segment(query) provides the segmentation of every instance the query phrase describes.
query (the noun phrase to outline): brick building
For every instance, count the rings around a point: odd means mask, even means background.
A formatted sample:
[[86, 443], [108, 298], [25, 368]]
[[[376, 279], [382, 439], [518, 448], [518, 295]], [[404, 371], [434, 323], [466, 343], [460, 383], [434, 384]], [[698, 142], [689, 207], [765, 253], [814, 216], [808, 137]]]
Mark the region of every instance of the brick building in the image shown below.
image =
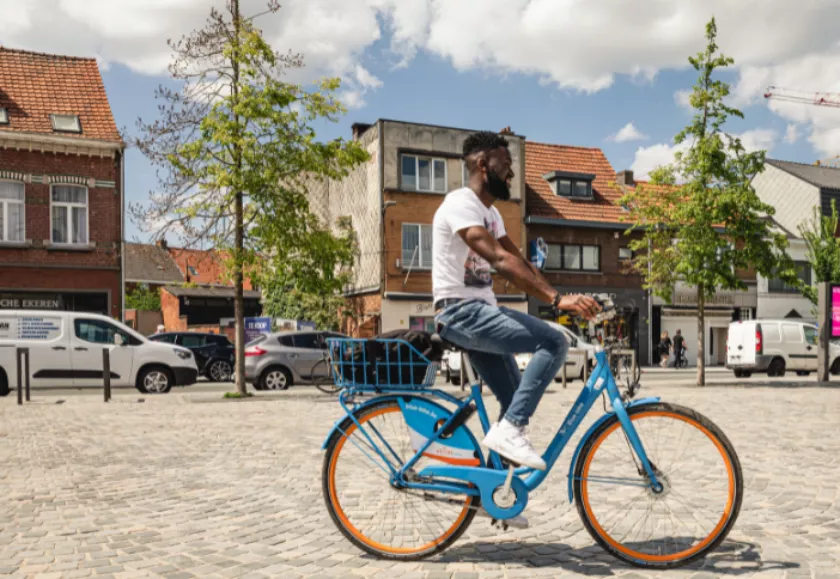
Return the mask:
[[[400, 328], [433, 329], [433, 315], [431, 271], [431, 227], [433, 216], [447, 192], [465, 186], [465, 174], [461, 151], [463, 142], [474, 130], [469, 130], [390, 120], [380, 120], [373, 124], [354, 124], [352, 137], [362, 143], [370, 155], [369, 163], [357, 168], [343, 180], [323, 183], [310, 191], [313, 211], [330, 223], [343, 216], [350, 216], [359, 240], [360, 256], [355, 268], [355, 287], [347, 295], [357, 318], [343, 329], [352, 334], [365, 336]], [[508, 235], [519, 248], [524, 247], [523, 209], [524, 185], [524, 138], [507, 130], [503, 133], [510, 143], [515, 175], [510, 201], [495, 203], [503, 218]], [[527, 311], [526, 295], [499, 277], [494, 275], [494, 285], [499, 301], [510, 307]]]
[[98, 312], [121, 319], [123, 315], [123, 264], [121, 246], [124, 235], [123, 174], [124, 144], [117, 130], [95, 59], [67, 57], [0, 48], [0, 308], [43, 308]]
[[[549, 246], [549, 253], [545, 266], [546, 278], [559, 290], [569, 293], [609, 293], [621, 310], [616, 323], [600, 329], [584, 328], [584, 333], [627, 337], [642, 363], [650, 363], [650, 335], [649, 331], [650, 303], [648, 292], [642, 289], [642, 278], [628, 266], [633, 254], [628, 246], [631, 239], [626, 233], [630, 225], [624, 220], [627, 213], [618, 202], [624, 193], [622, 187], [635, 187], [632, 172], [624, 171], [617, 175], [601, 149], [537, 143], [525, 142], [525, 176], [527, 200], [525, 221], [529, 243], [541, 236]], [[552, 317], [550, 307], [531, 297], [529, 301], [529, 313], [547, 319]]]

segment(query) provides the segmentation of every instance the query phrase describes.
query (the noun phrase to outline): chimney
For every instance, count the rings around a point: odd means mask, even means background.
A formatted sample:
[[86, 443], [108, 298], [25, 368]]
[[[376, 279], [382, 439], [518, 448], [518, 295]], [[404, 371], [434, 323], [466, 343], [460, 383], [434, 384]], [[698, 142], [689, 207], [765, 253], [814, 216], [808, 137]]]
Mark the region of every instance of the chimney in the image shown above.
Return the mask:
[[512, 131], [510, 126], [505, 126], [500, 132], [500, 134], [505, 135], [510, 135], [512, 136], [516, 134]]
[[366, 123], [353, 123], [351, 127], [352, 129], [352, 136], [354, 141], [358, 141], [358, 139], [373, 125]]
[[165, 238], [159, 239], [161, 240], [156, 241], [155, 245], [160, 248], [165, 250], [168, 249], [168, 245]]
[[628, 186], [635, 186], [634, 175], [632, 170], [624, 170], [616, 173], [616, 179], [618, 184]]

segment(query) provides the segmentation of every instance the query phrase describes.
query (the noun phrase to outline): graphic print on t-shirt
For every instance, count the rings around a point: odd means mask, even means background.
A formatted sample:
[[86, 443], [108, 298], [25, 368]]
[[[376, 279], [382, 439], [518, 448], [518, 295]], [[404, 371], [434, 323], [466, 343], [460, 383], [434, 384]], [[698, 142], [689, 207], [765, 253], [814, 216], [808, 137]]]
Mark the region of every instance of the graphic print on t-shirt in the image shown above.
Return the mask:
[[[492, 286], [492, 281], [489, 263], [482, 257], [470, 249], [464, 267], [465, 267], [464, 284], [469, 287], [485, 287]], [[498, 239], [498, 227], [495, 219], [488, 221], [485, 217], [484, 222], [485, 227], [494, 238]]]

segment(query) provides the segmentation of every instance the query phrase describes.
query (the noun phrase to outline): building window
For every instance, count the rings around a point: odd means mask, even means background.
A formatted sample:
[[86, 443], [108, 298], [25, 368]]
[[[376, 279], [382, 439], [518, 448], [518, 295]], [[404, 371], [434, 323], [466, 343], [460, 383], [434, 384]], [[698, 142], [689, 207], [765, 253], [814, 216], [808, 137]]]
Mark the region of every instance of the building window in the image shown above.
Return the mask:
[[750, 321], [752, 318], [752, 312], [751, 308], [740, 308], [739, 320], [744, 321]]
[[446, 163], [445, 159], [407, 155], [402, 155], [401, 163], [402, 171], [401, 188], [407, 190], [445, 193], [447, 188]]
[[0, 108], [0, 125], [8, 125], [9, 123], [8, 111], [4, 108]]
[[600, 247], [593, 245], [570, 245], [548, 244], [548, 253], [544, 269], [551, 270], [584, 271], [600, 271]]
[[52, 187], [51, 196], [52, 203], [51, 210], [51, 220], [52, 242], [56, 244], [83, 245], [88, 243], [88, 190], [83, 187], [64, 185], [56, 185]]
[[[777, 278], [771, 278], [769, 281], [769, 293], [780, 293], [797, 294], [801, 292], [798, 287], [786, 283], [782, 280]], [[811, 284], [811, 271], [810, 264], [806, 261], [795, 261], [795, 267], [798, 279], [810, 287]]]
[[623, 261], [627, 260], [631, 260], [633, 257], [633, 250], [627, 247], [619, 248], [619, 260]]
[[411, 330], [432, 333], [436, 333], [436, 326], [434, 316], [409, 316], [409, 329]]
[[79, 117], [76, 115], [56, 114], [52, 114], [51, 118], [53, 130], [58, 132], [82, 133]]
[[0, 242], [23, 242], [25, 237], [25, 187], [23, 183], [4, 181], [0, 181]]
[[403, 269], [431, 269], [432, 265], [432, 225], [410, 224], [402, 224], [402, 259], [401, 264]]
[[556, 195], [571, 198], [580, 198], [584, 199], [592, 197], [591, 181], [564, 179], [557, 179], [552, 182], [552, 187]]

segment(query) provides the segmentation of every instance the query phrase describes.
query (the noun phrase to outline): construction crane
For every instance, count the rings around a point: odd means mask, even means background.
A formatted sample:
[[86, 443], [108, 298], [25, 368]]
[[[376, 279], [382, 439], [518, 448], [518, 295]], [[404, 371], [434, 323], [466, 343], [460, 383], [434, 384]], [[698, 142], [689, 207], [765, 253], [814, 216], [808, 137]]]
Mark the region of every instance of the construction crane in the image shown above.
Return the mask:
[[[773, 99], [785, 102], [799, 103], [836, 108], [840, 108], [840, 94], [823, 92], [813, 92], [770, 86], [765, 90], [764, 99]], [[818, 160], [814, 163], [817, 166], [825, 166], [829, 167], [840, 168], [840, 154], [826, 159]]]

